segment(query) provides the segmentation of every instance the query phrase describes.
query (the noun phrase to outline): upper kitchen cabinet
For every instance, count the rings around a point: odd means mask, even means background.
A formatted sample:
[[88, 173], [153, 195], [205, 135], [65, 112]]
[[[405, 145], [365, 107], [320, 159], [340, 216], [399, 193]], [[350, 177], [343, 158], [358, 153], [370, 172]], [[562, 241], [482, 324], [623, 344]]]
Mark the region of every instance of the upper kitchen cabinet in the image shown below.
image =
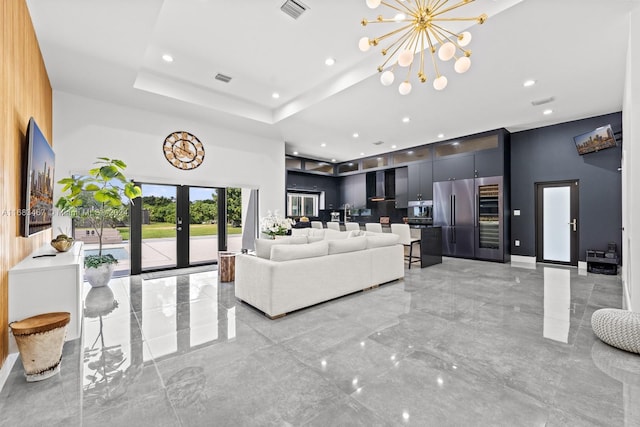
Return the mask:
[[355, 175], [345, 176], [341, 178], [340, 193], [341, 206], [347, 205], [351, 208], [358, 209], [366, 208], [367, 204], [367, 191], [366, 174], [357, 174]]
[[409, 168], [405, 167], [395, 169], [395, 208], [408, 208], [408, 169]]
[[448, 158], [442, 158], [433, 161], [433, 181], [436, 182], [474, 178], [474, 156], [472, 155], [460, 155]]
[[414, 201], [421, 200], [431, 200], [433, 195], [432, 182], [433, 184], [433, 166], [431, 161], [419, 162], [408, 165], [408, 200]]

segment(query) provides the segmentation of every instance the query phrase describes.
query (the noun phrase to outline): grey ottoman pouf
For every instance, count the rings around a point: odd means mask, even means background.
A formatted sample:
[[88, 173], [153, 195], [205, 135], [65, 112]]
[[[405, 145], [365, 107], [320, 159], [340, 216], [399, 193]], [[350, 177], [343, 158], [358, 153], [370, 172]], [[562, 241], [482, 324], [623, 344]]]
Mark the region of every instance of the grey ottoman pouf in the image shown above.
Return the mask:
[[631, 352], [640, 353], [640, 313], [633, 312], [619, 309], [599, 309], [593, 313], [591, 321], [594, 333], [604, 342], [612, 346]]

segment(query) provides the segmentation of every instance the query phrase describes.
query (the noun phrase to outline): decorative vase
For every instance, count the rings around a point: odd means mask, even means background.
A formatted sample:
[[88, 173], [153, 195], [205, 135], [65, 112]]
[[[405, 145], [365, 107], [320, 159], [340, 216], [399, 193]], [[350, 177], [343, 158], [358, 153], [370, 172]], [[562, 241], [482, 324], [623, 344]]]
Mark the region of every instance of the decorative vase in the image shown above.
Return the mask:
[[115, 267], [115, 264], [103, 264], [98, 267], [87, 267], [85, 270], [85, 279], [89, 282], [92, 287], [97, 287], [106, 286], [109, 282], [111, 278], [113, 271]]

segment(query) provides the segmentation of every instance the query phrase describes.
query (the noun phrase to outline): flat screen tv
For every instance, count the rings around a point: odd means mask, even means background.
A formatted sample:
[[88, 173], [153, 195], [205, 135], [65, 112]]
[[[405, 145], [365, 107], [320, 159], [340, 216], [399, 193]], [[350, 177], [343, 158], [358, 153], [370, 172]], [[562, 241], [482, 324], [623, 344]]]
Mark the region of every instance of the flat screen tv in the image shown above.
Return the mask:
[[55, 160], [54, 152], [33, 118], [30, 118], [27, 131], [27, 140], [25, 158], [25, 165], [23, 173], [23, 207], [20, 213], [23, 219], [23, 236], [27, 237], [44, 230], [51, 228], [53, 209], [54, 170]]
[[584, 134], [579, 135], [574, 137], [574, 141], [578, 152], [581, 155], [598, 151], [616, 146], [616, 142], [614, 134], [610, 125], [606, 125]]

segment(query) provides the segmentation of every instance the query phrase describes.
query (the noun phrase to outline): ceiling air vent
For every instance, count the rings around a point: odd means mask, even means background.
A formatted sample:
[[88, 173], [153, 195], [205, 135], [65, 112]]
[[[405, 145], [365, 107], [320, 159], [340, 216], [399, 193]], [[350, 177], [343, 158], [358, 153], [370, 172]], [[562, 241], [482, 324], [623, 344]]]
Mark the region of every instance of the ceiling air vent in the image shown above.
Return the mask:
[[218, 73], [215, 77], [215, 79], [221, 81], [225, 83], [229, 83], [231, 81], [232, 77], [224, 75], [220, 73]]
[[309, 7], [297, 0], [288, 0], [281, 6], [281, 10], [288, 15], [297, 20]]
[[382, 141], [376, 141], [378, 142], [373, 142], [373, 146], [374, 145], [378, 146], [381, 145], [385, 143]]
[[553, 97], [548, 97], [550, 98], [541, 99], [532, 101], [531, 103], [533, 106], [537, 106], [549, 103], [555, 100], [555, 98]]

